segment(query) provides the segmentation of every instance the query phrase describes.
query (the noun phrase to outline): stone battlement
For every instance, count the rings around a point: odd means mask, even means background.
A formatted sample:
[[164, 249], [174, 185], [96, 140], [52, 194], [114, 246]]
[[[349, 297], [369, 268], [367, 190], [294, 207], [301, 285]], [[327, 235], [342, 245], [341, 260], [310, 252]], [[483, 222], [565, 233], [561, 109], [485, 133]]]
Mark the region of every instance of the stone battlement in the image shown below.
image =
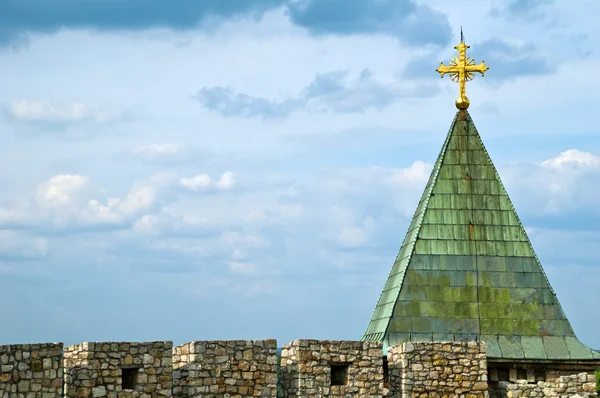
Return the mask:
[[485, 342], [412, 342], [390, 347], [386, 357], [382, 356], [382, 344], [378, 342], [315, 340], [298, 340], [284, 345], [279, 358], [276, 340], [234, 340], [230, 341], [195, 341], [174, 347], [172, 341], [138, 342], [87, 342], [63, 348], [63, 343], [28, 344], [0, 346], [0, 398], [117, 397], [131, 398], [176, 397], [272, 397], [391, 397], [398, 398], [421, 397], [477, 398], [498, 397], [569, 397], [576, 394], [586, 398], [596, 397], [594, 380], [586, 373], [560, 377], [555, 380], [544, 381], [512, 380], [488, 385], [488, 367]]
[[173, 397], [193, 397], [224, 396], [228, 394], [232, 397], [256, 396], [265, 397], [275, 397], [277, 389], [277, 345], [276, 340], [263, 340], [253, 341], [237, 340], [233, 341], [195, 341], [173, 348]]

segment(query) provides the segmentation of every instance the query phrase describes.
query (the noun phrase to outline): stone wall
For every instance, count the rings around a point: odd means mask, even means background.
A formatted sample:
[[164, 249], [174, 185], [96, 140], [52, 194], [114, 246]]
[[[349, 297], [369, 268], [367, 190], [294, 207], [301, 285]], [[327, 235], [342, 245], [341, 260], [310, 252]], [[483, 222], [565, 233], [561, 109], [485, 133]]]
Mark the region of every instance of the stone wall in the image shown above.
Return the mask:
[[63, 363], [62, 359], [63, 349], [63, 343], [44, 343], [40, 344], [7, 345], [0, 346], [0, 398], [10, 398], [20, 396], [30, 398], [57, 398], [61, 396], [63, 383]]
[[459, 396], [472, 398], [488, 396], [487, 365], [485, 343], [479, 342], [411, 342], [388, 348], [389, 384], [389, 396], [401, 398], [428, 396], [430, 398], [446, 396]]
[[173, 397], [221, 397], [225, 396], [236, 397], [276, 397], [277, 383], [277, 340], [236, 340], [234, 341], [195, 341], [173, 348], [174, 386]]
[[[546, 370], [545, 375], [545, 379], [542, 381], [548, 381], [554, 383], [559, 383], [559, 378], [566, 376], [571, 377], [574, 375], [578, 375], [582, 373], [588, 373], [587, 371], [580, 368], [576, 370], [574, 369], [554, 369]], [[563, 365], [558, 367], [567, 367]], [[600, 366], [597, 368], [600, 369]]]
[[348, 341], [306, 340], [297, 340], [282, 347], [281, 369], [282, 385], [285, 397], [307, 396], [314, 397], [370, 397], [374, 398], [383, 396], [383, 359], [381, 343], [373, 342]]
[[64, 352], [65, 368], [65, 397], [104, 397], [113, 398], [126, 396], [143, 398], [158, 397], [170, 397], [172, 386], [172, 341], [157, 341], [155, 342], [87, 342], [67, 347]]
[[597, 398], [595, 375], [583, 373], [577, 375], [561, 376], [554, 382], [545, 382], [541, 381], [532, 384], [528, 384], [527, 380], [518, 380], [516, 383], [504, 382], [498, 382], [498, 388], [490, 390], [490, 397], [495, 398], [567, 398], [576, 396], [583, 398]]
[[[527, 369], [504, 363], [503, 368], [487, 362], [484, 343], [468, 342], [412, 342], [389, 348], [384, 362], [381, 343], [352, 341], [297, 340], [284, 346], [281, 355], [279, 380], [277, 375], [278, 361], [276, 340], [237, 340], [233, 341], [195, 341], [173, 348], [171, 341], [83, 343], [64, 348], [64, 364], [62, 343], [11, 345], [0, 346], [0, 398], [14, 398], [103, 397], [107, 398], [202, 397], [277, 397], [278, 380], [283, 397], [384, 397], [407, 398], [411, 397], [498, 398], [597, 398], [595, 375], [586, 373], [563, 375], [574, 366], [593, 367], [593, 363], [529, 363]], [[492, 382], [488, 391], [488, 371]]]

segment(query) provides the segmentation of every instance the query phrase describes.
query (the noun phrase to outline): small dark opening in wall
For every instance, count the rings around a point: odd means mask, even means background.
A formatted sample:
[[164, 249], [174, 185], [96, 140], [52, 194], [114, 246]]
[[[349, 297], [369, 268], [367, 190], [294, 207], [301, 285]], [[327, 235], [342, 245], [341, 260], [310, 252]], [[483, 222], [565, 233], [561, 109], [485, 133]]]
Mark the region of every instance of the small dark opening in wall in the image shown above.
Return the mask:
[[348, 380], [348, 372], [349, 364], [333, 364], [330, 366], [331, 370], [331, 386], [338, 385], [346, 385]]
[[501, 381], [509, 381], [509, 373], [508, 369], [498, 369], [498, 380]]
[[535, 381], [546, 381], [546, 374], [545, 370], [537, 369], [535, 371]]
[[526, 369], [517, 369], [517, 379], [520, 380], [527, 380], [527, 373]]
[[134, 390], [137, 383], [138, 368], [123, 368], [121, 369], [122, 373], [122, 377], [121, 375], [122, 383], [122, 389]]
[[389, 370], [387, 357], [383, 357], [383, 384], [384, 388], [388, 388], [389, 382]]

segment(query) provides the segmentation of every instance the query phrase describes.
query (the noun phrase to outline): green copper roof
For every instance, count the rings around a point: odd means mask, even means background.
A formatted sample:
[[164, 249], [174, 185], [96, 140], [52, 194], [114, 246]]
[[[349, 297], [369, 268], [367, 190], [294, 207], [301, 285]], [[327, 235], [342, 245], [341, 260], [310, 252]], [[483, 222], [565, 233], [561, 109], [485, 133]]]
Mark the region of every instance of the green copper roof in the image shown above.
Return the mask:
[[363, 340], [370, 341], [383, 341], [385, 348], [407, 341], [486, 341], [488, 357], [512, 359], [600, 359], [600, 355], [578, 341], [556, 297], [492, 162], [468, 113], [464, 111], [462, 119], [458, 111], [434, 167], [398, 255], [386, 282]]

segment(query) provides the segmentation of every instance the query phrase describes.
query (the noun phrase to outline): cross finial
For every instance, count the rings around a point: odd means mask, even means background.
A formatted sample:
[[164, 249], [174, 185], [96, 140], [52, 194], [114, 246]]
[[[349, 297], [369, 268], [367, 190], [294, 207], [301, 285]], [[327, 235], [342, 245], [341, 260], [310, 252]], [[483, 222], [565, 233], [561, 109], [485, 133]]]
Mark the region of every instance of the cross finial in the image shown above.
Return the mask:
[[470, 103], [466, 95], [466, 82], [470, 81], [474, 78], [475, 74], [474, 72], [479, 72], [483, 76], [485, 72], [489, 67], [485, 65], [483, 60], [479, 65], [476, 65], [474, 59], [466, 55], [466, 51], [470, 46], [465, 45], [461, 26], [461, 43], [453, 48], [458, 50], [458, 56], [452, 57], [449, 67], [440, 62], [440, 67], [436, 71], [441, 74], [442, 79], [446, 73], [449, 73], [452, 81], [459, 83], [459, 96], [456, 100], [456, 107], [461, 110], [464, 110], [468, 108]]

